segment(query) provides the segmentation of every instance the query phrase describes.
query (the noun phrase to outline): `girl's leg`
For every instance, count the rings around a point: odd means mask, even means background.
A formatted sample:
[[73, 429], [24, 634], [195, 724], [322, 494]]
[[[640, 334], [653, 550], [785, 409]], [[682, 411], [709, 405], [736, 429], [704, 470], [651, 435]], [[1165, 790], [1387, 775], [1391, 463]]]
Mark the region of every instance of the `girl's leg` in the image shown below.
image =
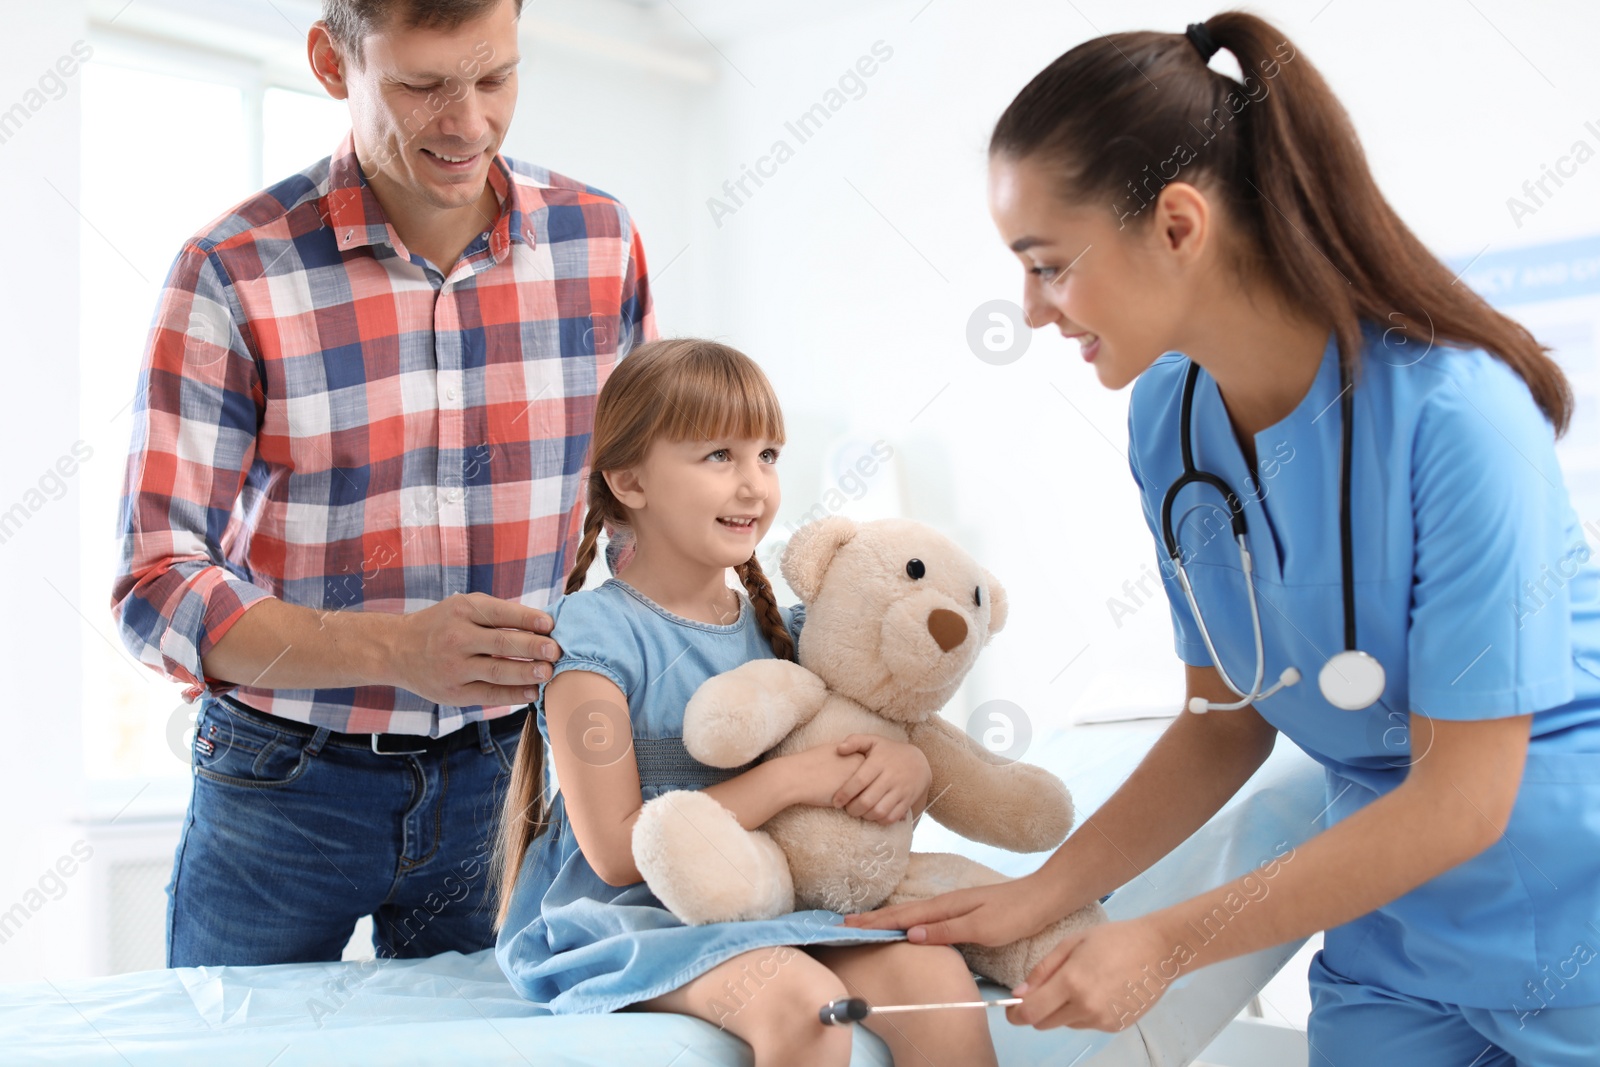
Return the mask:
[[[938, 1003], [981, 999], [977, 984], [958, 950], [950, 946], [930, 946], [901, 941], [870, 945], [809, 947], [805, 950], [835, 973], [852, 996], [862, 997], [872, 1004]], [[869, 1015], [864, 1024], [890, 1045], [896, 1067], [920, 1067], [933, 1064], [996, 1065], [997, 1061], [990, 1034], [988, 1012], [997, 1009], [954, 1009], [921, 1013], [899, 1013], [881, 1016]]]
[[669, 993], [629, 1006], [629, 1010], [668, 1011], [700, 1017], [744, 1040], [752, 1047], [756, 1067], [834, 1065], [846, 1067], [851, 1057], [851, 1028], [823, 1026], [817, 1012], [827, 1002], [848, 995], [844, 984], [827, 968], [798, 948], [782, 946], [753, 950], [734, 957]]

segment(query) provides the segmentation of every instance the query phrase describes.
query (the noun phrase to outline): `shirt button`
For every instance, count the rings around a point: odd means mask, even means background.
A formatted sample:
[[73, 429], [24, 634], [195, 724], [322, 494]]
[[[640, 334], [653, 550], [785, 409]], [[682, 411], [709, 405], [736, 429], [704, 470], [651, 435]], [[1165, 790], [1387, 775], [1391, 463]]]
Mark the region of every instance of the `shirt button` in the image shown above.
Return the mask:
[[446, 400], [453, 402], [457, 400], [458, 392], [454, 386], [448, 386], [445, 391]]

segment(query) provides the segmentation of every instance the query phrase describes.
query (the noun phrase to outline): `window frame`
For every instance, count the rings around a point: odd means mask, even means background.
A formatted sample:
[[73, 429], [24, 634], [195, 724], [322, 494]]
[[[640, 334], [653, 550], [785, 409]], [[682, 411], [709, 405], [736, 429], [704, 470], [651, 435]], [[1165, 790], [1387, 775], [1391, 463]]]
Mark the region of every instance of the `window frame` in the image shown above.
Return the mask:
[[[240, 91], [242, 134], [247, 153], [244, 169], [248, 188], [265, 189], [264, 165], [266, 144], [265, 102], [269, 91], [275, 89], [320, 96], [325, 92], [308, 69], [296, 71], [273, 58], [274, 51], [253, 55], [231, 50], [221, 41], [214, 44], [176, 36], [160, 36], [91, 19], [87, 40], [93, 50], [92, 62], [106, 66], [202, 81]], [[170, 774], [153, 775], [137, 763], [130, 767], [111, 766], [110, 773], [85, 749], [80, 771], [90, 796], [115, 796], [123, 783], [148, 780], [155, 787], [144, 799], [162, 810], [187, 802], [189, 771], [176, 761]], [[91, 521], [95, 516], [80, 511], [79, 571], [89, 581], [97, 574], [100, 558], [91, 559], [81, 546], [102, 544], [104, 531]], [[139, 671], [151, 671], [152, 680], [161, 680], [150, 668], [137, 662], [118, 644], [115, 651]], [[174, 706], [182, 701], [180, 684], [170, 681]], [[102, 413], [85, 411], [83, 396], [79, 399], [79, 421]], [[169, 724], [151, 722], [147, 729], [164, 730]], [[87, 354], [79, 349], [79, 366], [84, 366]], [[86, 284], [80, 264], [79, 286]], [[87, 705], [79, 711], [87, 723]]]

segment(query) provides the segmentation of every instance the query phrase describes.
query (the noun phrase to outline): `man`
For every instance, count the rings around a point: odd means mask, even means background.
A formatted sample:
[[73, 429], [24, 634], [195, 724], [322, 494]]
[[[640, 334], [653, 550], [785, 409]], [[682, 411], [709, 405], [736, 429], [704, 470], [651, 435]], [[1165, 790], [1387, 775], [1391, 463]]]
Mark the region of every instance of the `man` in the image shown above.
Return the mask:
[[169, 884], [168, 966], [337, 960], [359, 917], [372, 914], [379, 955], [416, 956], [492, 945], [486, 859], [528, 704], [559, 654], [543, 607], [558, 593], [581, 527], [586, 449], [596, 394], [618, 357], [656, 333], [642, 246], [624, 206], [594, 188], [497, 154], [516, 105], [520, 0], [329, 0], [307, 39], [312, 70], [331, 96], [348, 101], [352, 129], [333, 156], [249, 199], [185, 244], [166, 282], [138, 383], [136, 420], [121, 509], [122, 557], [112, 602], [124, 641], [141, 660], [201, 698], [189, 813]]

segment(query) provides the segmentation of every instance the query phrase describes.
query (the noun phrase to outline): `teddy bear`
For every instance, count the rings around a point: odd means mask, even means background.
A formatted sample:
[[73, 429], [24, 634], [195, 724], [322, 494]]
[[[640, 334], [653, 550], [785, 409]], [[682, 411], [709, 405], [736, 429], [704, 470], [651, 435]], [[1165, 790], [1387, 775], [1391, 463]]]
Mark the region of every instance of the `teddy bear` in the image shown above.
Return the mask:
[[[999, 582], [951, 540], [924, 524], [898, 518], [861, 523], [832, 515], [796, 530], [781, 558], [780, 571], [806, 607], [796, 662], [774, 658], [751, 661], [703, 682], [685, 707], [683, 742], [691, 757], [712, 767], [732, 768], [842, 740], [850, 734], [873, 734], [918, 745], [933, 771], [926, 814], [967, 838], [1022, 853], [1050, 850], [1064, 841], [1075, 817], [1070, 795], [1060, 780], [1042, 768], [995, 755], [939, 714], [988, 642], [1006, 623], [1007, 597]], [[884, 826], [832, 808], [795, 804], [754, 830], [745, 830], [730, 811], [701, 791], [664, 792], [643, 806], [631, 836], [635, 862], [650, 891], [685, 924], [771, 918], [805, 908], [852, 913], [1007, 879], [963, 855], [911, 852], [913, 818]], [[1106, 920], [1096, 901], [1018, 942], [1001, 946], [959, 945], [971, 970], [1012, 988], [1068, 933]]]

